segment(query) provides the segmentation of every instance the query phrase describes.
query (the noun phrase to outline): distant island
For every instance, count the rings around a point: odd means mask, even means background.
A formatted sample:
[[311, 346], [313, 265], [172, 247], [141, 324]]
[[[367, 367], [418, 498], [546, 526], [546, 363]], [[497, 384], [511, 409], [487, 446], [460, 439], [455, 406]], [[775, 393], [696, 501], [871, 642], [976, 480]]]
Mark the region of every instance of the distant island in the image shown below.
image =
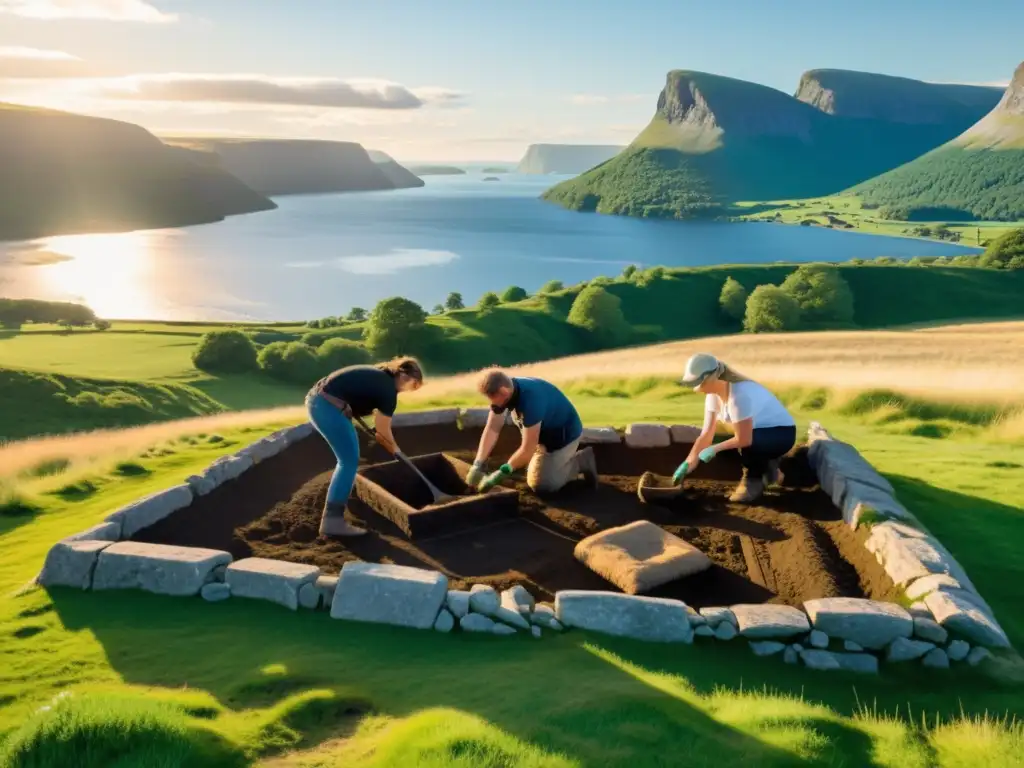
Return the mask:
[[516, 169], [516, 173], [540, 175], [544, 174], [580, 174], [612, 158], [625, 148], [621, 146], [556, 144], [533, 144], [528, 147]]
[[409, 170], [417, 176], [444, 175], [466, 175], [466, 170], [454, 166], [440, 165], [418, 165], [416, 166], [410, 166]]
[[504, 174], [509, 172], [507, 168], [501, 167], [486, 167], [481, 170], [481, 173], [494, 174]]
[[227, 216], [275, 209], [275, 203], [219, 166], [203, 153], [170, 147], [142, 127], [125, 122], [10, 104], [0, 104], [0, 240], [21, 240], [61, 234], [176, 227], [221, 221]]
[[495, 182], [500, 181], [500, 179], [494, 176], [488, 176], [483, 178], [483, 181], [488, 182]]

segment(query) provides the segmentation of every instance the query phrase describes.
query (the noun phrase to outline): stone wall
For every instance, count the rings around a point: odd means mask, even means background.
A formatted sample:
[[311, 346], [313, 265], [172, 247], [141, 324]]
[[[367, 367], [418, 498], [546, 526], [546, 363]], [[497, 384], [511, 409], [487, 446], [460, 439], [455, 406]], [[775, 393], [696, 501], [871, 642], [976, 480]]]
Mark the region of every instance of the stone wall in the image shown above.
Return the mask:
[[[230, 598], [263, 599], [290, 609], [325, 610], [333, 619], [389, 624], [401, 627], [507, 635], [584, 630], [651, 642], [685, 643], [745, 640], [757, 656], [780, 656], [783, 662], [820, 670], [878, 673], [880, 664], [917, 663], [940, 670], [961, 662], [974, 666], [1011, 645], [993, 613], [952, 555], [896, 498], [893, 488], [852, 446], [833, 437], [816, 422], [808, 432], [808, 456], [822, 486], [852, 528], [869, 528], [865, 543], [895, 584], [903, 588], [909, 606], [852, 597], [807, 600], [801, 608], [767, 604], [712, 607], [695, 610], [681, 601], [605, 591], [567, 590], [556, 593], [554, 604], [538, 603], [521, 585], [501, 592], [480, 584], [467, 591], [449, 590], [446, 575], [427, 569], [350, 561], [337, 576], [323, 574], [318, 567], [260, 558], [234, 559], [224, 551], [126, 541], [134, 532], [161, 519], [313, 433], [310, 423], [281, 430], [235, 453], [218, 459], [202, 474], [108, 514], [104, 522], [54, 544], [36, 583], [97, 590], [129, 588], [170, 595], [196, 595], [214, 603]], [[695, 427], [634, 423], [622, 434], [610, 427], [586, 429], [583, 443], [624, 442], [634, 448], [692, 442]], [[403, 415], [402, 427], [459, 423], [464, 429], [486, 417], [476, 409], [447, 409]]]

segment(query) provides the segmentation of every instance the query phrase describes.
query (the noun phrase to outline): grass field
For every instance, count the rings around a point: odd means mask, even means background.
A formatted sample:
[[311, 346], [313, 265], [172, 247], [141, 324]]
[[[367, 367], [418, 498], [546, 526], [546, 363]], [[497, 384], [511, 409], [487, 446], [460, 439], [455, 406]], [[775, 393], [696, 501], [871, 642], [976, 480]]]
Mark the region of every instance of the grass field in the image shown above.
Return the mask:
[[[106, 749], [119, 750], [124, 765], [405, 766], [674, 766], [678, 765], [1011, 766], [1024, 764], [1024, 671], [1019, 657], [1002, 660], [982, 676], [958, 672], [926, 675], [918, 668], [886, 669], [877, 679], [817, 673], [756, 659], [742, 643], [698, 647], [654, 646], [576, 632], [536, 639], [451, 636], [336, 623], [323, 614], [286, 614], [277, 606], [233, 600], [221, 605], [134, 593], [47, 592], [26, 587], [53, 541], [101, 519], [112, 507], [180, 480], [221, 454], [302, 416], [294, 411], [219, 415], [208, 420], [13, 444], [0, 449], [0, 483], [26, 506], [20, 516], [0, 515], [0, 739], [0, 765], [69, 765], [68, 750], [79, 746], [76, 765], [117, 765]], [[742, 336], [575, 358], [527, 369], [565, 382], [587, 423], [620, 425], [633, 420], [699, 421], [701, 399], [670, 384], [687, 349], [699, 347], [720, 353], [754, 375], [785, 379], [780, 390], [803, 427], [812, 417], [855, 445], [892, 481], [901, 500], [953, 551], [992, 606], [1017, 649], [1024, 643], [1018, 584], [1024, 563], [1018, 544], [1024, 537], [1024, 436], [1011, 427], [1021, 401], [1010, 396], [1024, 373], [1019, 343], [1024, 323], [868, 334], [761, 337], [761, 354]], [[425, 388], [409, 407], [465, 400], [466, 379], [453, 379]], [[973, 380], [939, 375], [945, 369], [976, 371]], [[863, 391], [868, 381], [893, 391]], [[80, 751], [87, 735], [92, 753]]]
[[[892, 236], [921, 237], [912, 231], [921, 226], [933, 227], [944, 223], [950, 231], [960, 233], [960, 245], [972, 247], [983, 247], [983, 243], [1023, 224], [1002, 222], [912, 222], [881, 219], [878, 209], [864, 209], [860, 198], [852, 194], [842, 194], [825, 197], [791, 200], [737, 203], [735, 207], [741, 213], [740, 218], [746, 220], [771, 220], [779, 213], [783, 224], [798, 224], [805, 220], [810, 220], [821, 226], [829, 224], [825, 211], [832, 212], [840, 219], [854, 225], [854, 231]], [[743, 208], [756, 208], [756, 213], [742, 214]], [[940, 239], [935, 237], [924, 237], [923, 239]]]

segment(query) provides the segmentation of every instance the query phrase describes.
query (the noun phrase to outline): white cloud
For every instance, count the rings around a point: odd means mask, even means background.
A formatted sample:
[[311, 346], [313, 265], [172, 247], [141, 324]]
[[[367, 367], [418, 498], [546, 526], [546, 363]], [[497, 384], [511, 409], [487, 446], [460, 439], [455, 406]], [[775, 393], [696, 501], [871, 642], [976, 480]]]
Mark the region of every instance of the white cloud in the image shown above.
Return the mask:
[[578, 106], [589, 106], [606, 104], [611, 100], [608, 96], [585, 94], [575, 94], [570, 99], [571, 103]]
[[614, 103], [621, 104], [634, 103], [640, 101], [645, 101], [651, 98], [650, 94], [615, 94], [611, 95], [589, 94], [575, 94], [569, 98], [570, 103], [576, 106], [600, 106]]
[[79, 57], [73, 55], [62, 51], [50, 50], [27, 47], [9, 46], [0, 46], [0, 58], [8, 58], [30, 60], [36, 60], [79, 61]]
[[138, 101], [243, 103], [303, 107], [382, 109], [416, 109], [430, 103], [451, 104], [462, 98], [461, 94], [448, 89], [433, 87], [414, 89], [389, 81], [361, 79], [273, 77], [259, 74], [166, 74], [136, 75], [95, 81], [94, 88], [96, 95], [113, 99]]
[[929, 81], [934, 84], [963, 85], [990, 87], [1007, 88], [1010, 83], [1008, 80], [996, 80], [994, 81]]
[[0, 13], [41, 20], [81, 19], [149, 23], [169, 23], [177, 20], [177, 15], [164, 13], [149, 3], [139, 0], [0, 0]]
[[76, 56], [62, 51], [15, 46], [0, 46], [0, 78], [54, 78], [75, 77], [85, 74], [84, 62]]

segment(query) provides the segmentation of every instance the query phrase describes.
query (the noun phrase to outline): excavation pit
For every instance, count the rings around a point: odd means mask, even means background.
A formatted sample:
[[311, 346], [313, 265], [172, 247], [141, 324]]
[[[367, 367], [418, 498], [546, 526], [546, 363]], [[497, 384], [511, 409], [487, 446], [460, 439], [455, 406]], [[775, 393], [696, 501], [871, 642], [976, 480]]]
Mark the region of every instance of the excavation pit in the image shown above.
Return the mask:
[[[349, 503], [351, 521], [369, 530], [366, 536], [336, 540], [318, 536], [318, 528], [335, 459], [320, 435], [313, 434], [132, 537], [136, 540], [226, 550], [237, 559], [255, 556], [317, 565], [334, 575], [349, 561], [390, 563], [442, 571], [454, 590], [485, 583], [501, 589], [520, 584], [539, 599], [551, 600], [557, 591], [567, 589], [620, 590], [573, 557], [575, 544], [594, 533], [646, 519], [701, 550], [713, 563], [707, 570], [664, 584], [645, 594], [682, 599], [694, 607], [768, 602], [800, 606], [806, 599], [846, 596], [888, 600], [896, 596], [891, 582], [856, 533], [846, 525], [829, 497], [819, 489], [802, 448], [781, 462], [785, 482], [751, 506], [731, 503], [727, 498], [741, 474], [738, 460], [726, 452], [690, 475], [677, 497], [644, 504], [636, 493], [641, 476], [649, 471], [667, 479], [686, 456], [691, 446], [677, 443], [665, 448], [630, 449], [623, 443], [593, 445], [601, 480], [595, 489], [578, 480], [555, 494], [537, 495], [526, 486], [521, 473], [482, 497], [493, 506], [438, 518], [436, 533], [417, 530], [418, 516], [430, 510], [428, 490], [408, 467], [381, 470], [385, 456], [377, 446], [364, 444], [361, 478], [378, 484], [413, 510], [413, 533], [354, 493]], [[437, 425], [394, 430], [399, 444], [445, 493], [461, 490], [482, 430]], [[519, 432], [506, 426], [493, 453], [492, 470], [519, 446]], [[517, 506], [510, 515], [496, 513], [492, 503], [500, 498]], [[446, 462], [460, 480], [443, 477], [448, 470], [435, 462]]]
[[437, 489], [454, 498], [436, 502], [426, 484], [405, 464], [397, 460], [361, 468], [356, 477], [354, 492], [356, 497], [370, 509], [389, 520], [412, 539], [478, 527], [516, 516], [519, 497], [515, 490], [497, 487], [481, 494], [466, 484], [466, 477], [471, 468], [470, 464], [443, 453], [433, 453], [409, 459]]

